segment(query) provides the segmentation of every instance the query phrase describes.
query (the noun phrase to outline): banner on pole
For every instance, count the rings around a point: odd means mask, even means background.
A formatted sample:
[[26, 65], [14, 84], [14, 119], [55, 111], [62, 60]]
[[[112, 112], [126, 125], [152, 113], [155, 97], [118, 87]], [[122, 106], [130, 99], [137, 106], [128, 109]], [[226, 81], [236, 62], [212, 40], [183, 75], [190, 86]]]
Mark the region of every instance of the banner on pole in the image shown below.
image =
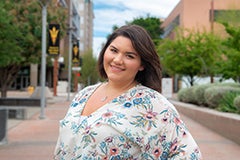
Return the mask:
[[79, 50], [79, 44], [77, 43], [75, 44], [73, 44], [72, 51], [72, 63], [75, 64], [79, 64], [80, 63]]
[[51, 56], [58, 56], [59, 54], [60, 49], [59, 45], [60, 43], [60, 25], [58, 24], [49, 24], [48, 37], [48, 44], [47, 53]]

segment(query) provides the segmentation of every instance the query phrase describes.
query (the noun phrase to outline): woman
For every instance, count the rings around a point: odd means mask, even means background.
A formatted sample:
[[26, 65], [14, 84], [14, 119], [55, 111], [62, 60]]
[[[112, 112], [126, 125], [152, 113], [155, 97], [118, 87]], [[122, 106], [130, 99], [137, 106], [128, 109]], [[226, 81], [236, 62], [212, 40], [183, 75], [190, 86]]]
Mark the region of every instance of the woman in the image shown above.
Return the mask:
[[76, 95], [71, 104], [67, 114], [64, 119], [60, 121], [60, 132], [58, 141], [55, 152], [55, 159], [60, 159], [64, 160], [73, 159], [124, 159], [128, 160], [135, 159], [143, 160], [152, 159], [201, 159], [201, 154], [196, 143], [182, 121], [181, 121], [177, 112], [173, 105], [168, 102], [160, 93], [161, 89], [161, 71], [160, 62], [152, 41], [149, 35], [142, 27], [135, 25], [127, 25], [118, 29], [111, 35], [100, 53], [98, 64], [98, 69], [101, 76], [106, 79], [106, 82], [93, 85], [85, 88]]

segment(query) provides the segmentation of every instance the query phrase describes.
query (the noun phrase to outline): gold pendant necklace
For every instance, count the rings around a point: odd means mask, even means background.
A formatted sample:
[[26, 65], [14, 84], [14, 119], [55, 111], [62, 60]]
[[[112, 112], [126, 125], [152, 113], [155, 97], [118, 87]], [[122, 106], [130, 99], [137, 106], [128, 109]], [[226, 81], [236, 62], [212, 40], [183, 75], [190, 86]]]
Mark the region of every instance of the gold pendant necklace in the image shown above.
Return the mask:
[[102, 103], [103, 102], [109, 97], [107, 96], [103, 96], [105, 97], [101, 98]]

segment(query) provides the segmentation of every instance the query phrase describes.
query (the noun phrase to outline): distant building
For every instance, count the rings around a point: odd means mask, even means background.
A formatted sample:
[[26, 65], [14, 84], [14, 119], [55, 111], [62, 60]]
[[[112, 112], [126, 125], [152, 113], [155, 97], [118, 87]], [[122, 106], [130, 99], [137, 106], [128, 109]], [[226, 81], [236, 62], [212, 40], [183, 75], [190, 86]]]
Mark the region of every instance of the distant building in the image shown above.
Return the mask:
[[[93, 45], [93, 20], [94, 16], [93, 11], [93, 5], [92, 0], [71, 0], [72, 2], [72, 26], [73, 26], [72, 30], [73, 34], [72, 39], [73, 43], [78, 43], [80, 51], [80, 56], [81, 56], [87, 52], [87, 51], [92, 49]], [[64, 63], [65, 67], [61, 72], [59, 76], [60, 80], [67, 80], [68, 72], [68, 70], [66, 66], [68, 66], [69, 48], [69, 33], [62, 41], [62, 55], [64, 58]], [[70, 0], [65, 0], [69, 7], [70, 1]], [[69, 24], [69, 19], [68, 17], [67, 24]]]
[[[218, 35], [225, 36], [226, 34], [224, 27], [222, 24], [216, 22], [216, 19], [221, 15], [225, 15], [233, 10], [240, 15], [239, 13], [240, 7], [240, 0], [180, 0], [180, 1], [171, 12], [166, 19], [163, 20], [161, 27], [164, 28], [164, 32], [161, 38], [167, 38], [174, 39], [176, 36], [176, 28], [185, 29], [202, 32], [212, 32]], [[174, 79], [174, 91], [176, 92], [179, 88], [186, 87], [183, 83], [179, 83], [177, 74], [173, 77]], [[198, 83], [210, 83], [210, 78], [202, 78]], [[232, 19], [227, 19], [228, 23]]]
[[94, 17], [93, 8], [93, 4], [92, 0], [76, 0], [79, 4], [79, 11], [81, 19], [80, 22], [80, 53], [81, 55], [92, 49], [93, 45], [93, 21]]
[[177, 26], [178, 27], [185, 29], [192, 29], [200, 31], [213, 31], [218, 34], [222, 34], [224, 29], [223, 26], [218, 23], [214, 22], [217, 15], [218, 16], [220, 12], [223, 12], [231, 10], [239, 10], [240, 8], [240, 1], [238, 0], [184, 0], [180, 0], [180, 1], [165, 20], [164, 20], [162, 25], [160, 26], [164, 28], [164, 31], [163, 38], [167, 37], [172, 38], [176, 37], [175, 36], [174, 30]]

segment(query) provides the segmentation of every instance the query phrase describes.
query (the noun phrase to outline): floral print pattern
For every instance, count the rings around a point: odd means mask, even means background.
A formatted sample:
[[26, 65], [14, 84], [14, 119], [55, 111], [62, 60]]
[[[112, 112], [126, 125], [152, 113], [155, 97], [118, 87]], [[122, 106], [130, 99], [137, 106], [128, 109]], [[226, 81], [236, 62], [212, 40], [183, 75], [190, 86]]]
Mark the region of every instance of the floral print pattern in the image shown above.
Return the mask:
[[88, 99], [91, 95], [101, 84], [97, 84], [92, 86], [87, 87], [78, 93], [73, 100], [67, 113], [64, 119], [60, 121], [60, 132], [57, 144], [55, 150], [55, 154], [54, 158], [60, 160], [75, 160], [79, 159], [86, 160], [100, 160], [104, 159], [109, 160], [156, 160], [154, 159], [163, 160], [177, 160], [182, 159], [193, 160], [197, 160], [201, 159], [201, 153], [196, 143], [180, 118], [178, 113], [173, 105], [159, 93], [151, 89], [140, 84], [132, 88], [103, 106], [87, 117], [81, 120], [81, 113]]

